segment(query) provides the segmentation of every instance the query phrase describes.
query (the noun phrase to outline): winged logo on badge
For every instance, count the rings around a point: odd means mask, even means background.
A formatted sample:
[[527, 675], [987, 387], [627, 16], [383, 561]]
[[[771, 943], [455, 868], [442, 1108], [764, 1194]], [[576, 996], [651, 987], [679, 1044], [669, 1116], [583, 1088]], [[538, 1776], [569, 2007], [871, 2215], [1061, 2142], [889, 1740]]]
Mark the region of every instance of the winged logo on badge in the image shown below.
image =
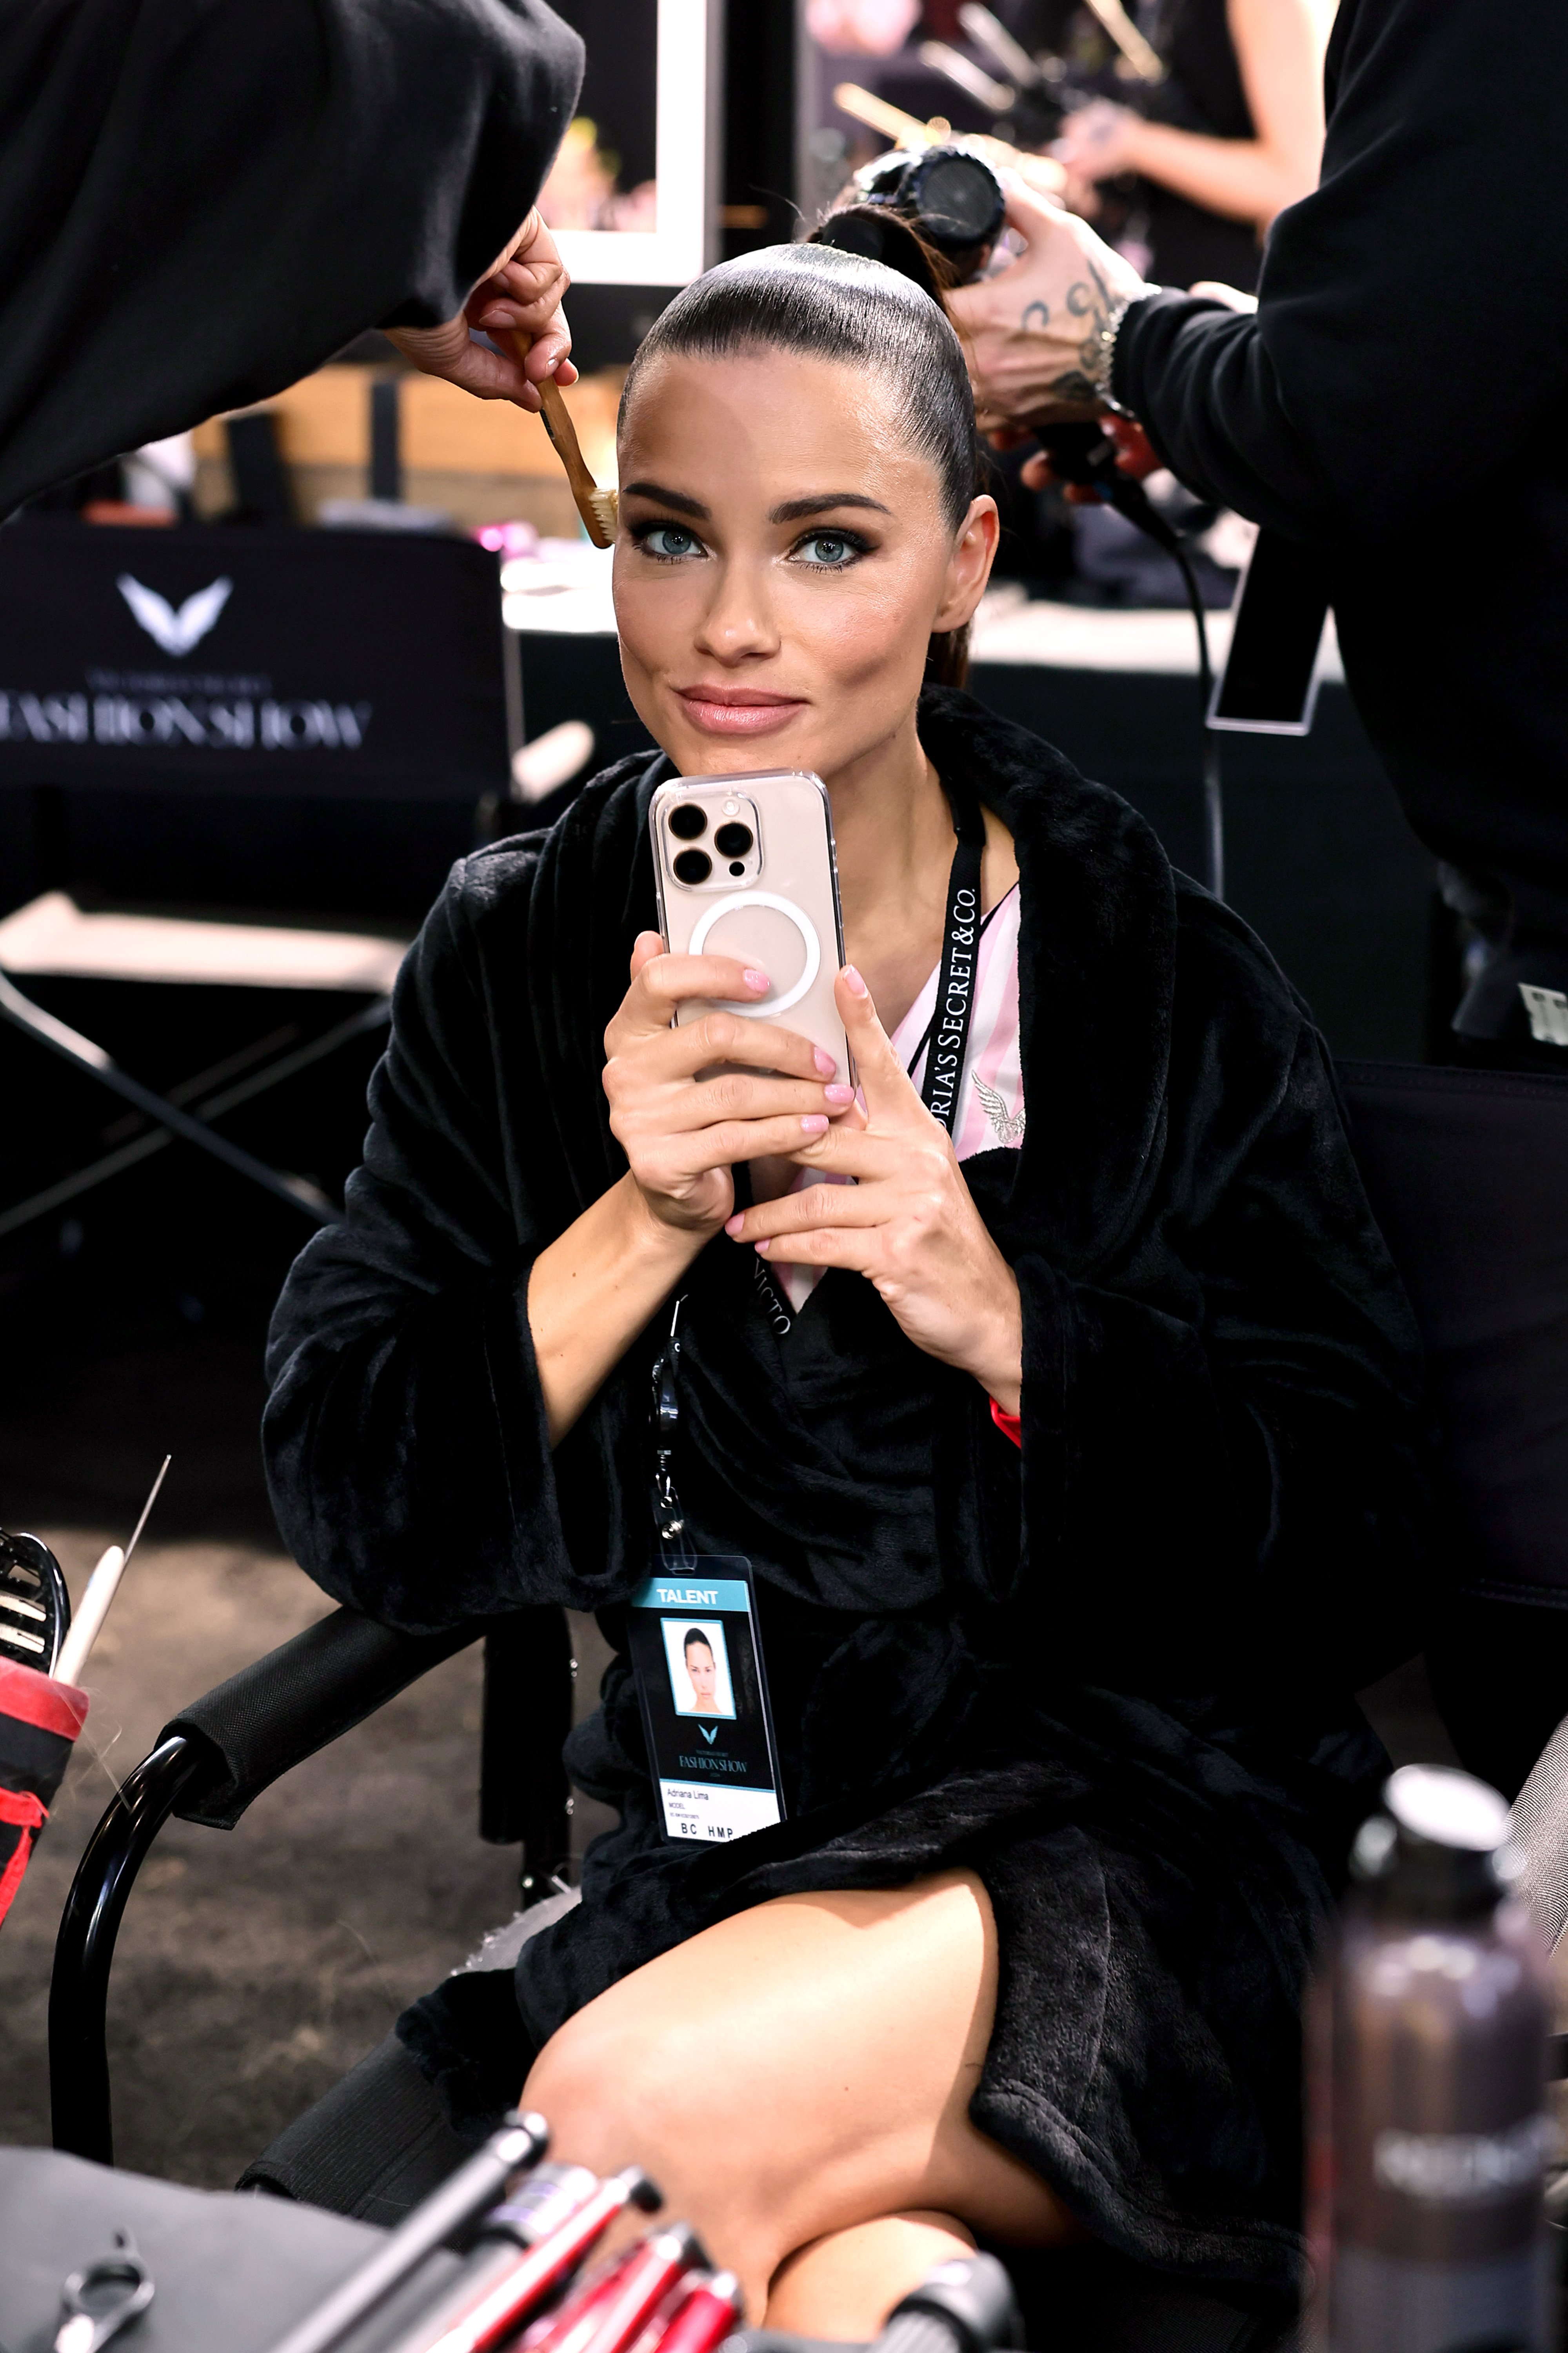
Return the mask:
[[998, 1144], [1005, 1147], [1016, 1147], [1021, 1143], [1026, 1128], [1026, 1112], [1022, 1105], [1016, 1113], [1009, 1113], [1005, 1097], [975, 1073], [973, 1077], [973, 1083]]

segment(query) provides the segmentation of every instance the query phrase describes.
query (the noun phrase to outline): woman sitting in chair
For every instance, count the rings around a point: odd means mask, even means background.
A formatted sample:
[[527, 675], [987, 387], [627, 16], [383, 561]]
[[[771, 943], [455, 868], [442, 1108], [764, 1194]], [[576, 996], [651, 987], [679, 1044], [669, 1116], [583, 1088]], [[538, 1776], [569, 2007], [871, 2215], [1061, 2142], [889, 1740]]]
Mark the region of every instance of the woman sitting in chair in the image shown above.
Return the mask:
[[[640, 2161], [743, 2284], [753, 2323], [863, 2338], [929, 2266], [984, 2238], [1006, 2250], [1092, 2237], [1163, 2273], [1289, 2295], [1299, 2271], [1299, 2000], [1312, 1940], [1386, 1761], [1349, 1694], [1403, 1651], [1420, 1487], [1414, 1332], [1347, 1147], [1322, 1039], [1267, 953], [1236, 916], [1180, 874], [1129, 806], [950, 685], [996, 544], [960, 344], [931, 295], [884, 264], [805, 244], [727, 263], [677, 297], [642, 344], [624, 396], [615, 595], [627, 690], [663, 755], [627, 758], [588, 785], [552, 832], [503, 841], [459, 863], [407, 958], [345, 1219], [300, 1254], [275, 1318], [266, 1444], [280, 1525], [311, 1576], [357, 1609], [413, 1630], [551, 1601], [597, 1612], [617, 1656], [567, 1753], [573, 1780], [622, 1813], [585, 1859], [581, 1905], [524, 1944], [515, 1977], [458, 1976], [400, 2029], [461, 2124], [522, 2099], [550, 2118], [555, 2155], [605, 2170]], [[694, 1552], [751, 1561], [785, 1818], [719, 1844], [666, 1837], [626, 1650], [627, 1600], [657, 1567], [648, 1396], [676, 1296], [684, 1296], [675, 1474]], [[743, 1018], [770, 983], [733, 957], [668, 955], [658, 935], [647, 813], [660, 779], [783, 768], [817, 772], [831, 796], [847, 955], [836, 993], [859, 1083], [781, 1023]], [[921, 1100], [957, 827], [979, 836], [983, 932], [952, 1137]]]

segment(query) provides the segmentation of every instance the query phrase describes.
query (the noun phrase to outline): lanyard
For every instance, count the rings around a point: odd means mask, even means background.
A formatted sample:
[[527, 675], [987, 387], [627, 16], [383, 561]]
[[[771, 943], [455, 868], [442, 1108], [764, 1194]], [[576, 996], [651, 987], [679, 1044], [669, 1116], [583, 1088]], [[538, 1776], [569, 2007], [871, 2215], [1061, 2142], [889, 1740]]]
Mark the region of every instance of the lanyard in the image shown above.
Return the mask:
[[651, 1414], [654, 1461], [651, 1504], [661, 1563], [669, 1566], [692, 1558], [682, 1507], [675, 1486], [672, 1465], [679, 1422], [679, 1377], [680, 1350], [680, 1319], [686, 1298], [683, 1292], [675, 1300], [668, 1339], [651, 1370]]
[[[924, 1105], [952, 1135], [972, 1017], [974, 973], [982, 926], [980, 911], [984, 823], [977, 797], [954, 786], [948, 791], [957, 839], [946, 898], [946, 912], [932, 1021], [926, 1034], [927, 1056], [921, 1091]], [[652, 1414], [655, 1457], [652, 1513], [663, 1556], [671, 1561], [689, 1557], [689, 1546], [671, 1468], [679, 1424], [679, 1323], [685, 1294], [675, 1302], [668, 1337], [652, 1369]], [[794, 1319], [759, 1258], [753, 1260], [753, 1273], [764, 1309], [777, 1336], [787, 1335]]]
[[950, 788], [957, 845], [951, 872], [936, 997], [921, 1092], [924, 1105], [952, 1137], [954, 1129], [973, 1007], [973, 983], [981, 923], [980, 908], [984, 827], [979, 801], [972, 793]]
[[668, 1339], [652, 1369], [653, 1513], [658, 1546], [656, 1571], [628, 1596], [626, 1639], [639, 1701], [650, 1768], [668, 1839], [726, 1841], [778, 1823], [784, 1811], [751, 1561], [738, 1555], [696, 1555], [673, 1479], [673, 1454], [679, 1432], [682, 1296], [676, 1299]]

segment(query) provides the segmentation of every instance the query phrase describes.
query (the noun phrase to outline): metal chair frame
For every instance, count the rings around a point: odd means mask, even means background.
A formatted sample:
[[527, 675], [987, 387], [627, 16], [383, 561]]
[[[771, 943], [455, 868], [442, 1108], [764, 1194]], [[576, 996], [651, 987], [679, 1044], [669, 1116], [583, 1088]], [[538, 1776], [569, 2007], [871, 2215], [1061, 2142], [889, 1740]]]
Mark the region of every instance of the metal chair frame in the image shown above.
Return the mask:
[[176, 1139], [190, 1144], [321, 1226], [337, 1222], [342, 1213], [318, 1187], [300, 1177], [278, 1171], [222, 1135], [208, 1121], [265, 1092], [356, 1038], [390, 1022], [391, 998], [384, 997], [317, 1039], [199, 1103], [200, 1117], [169, 1096], [161, 1095], [121, 1071], [106, 1050], [31, 1001], [6, 974], [0, 970], [0, 1018], [152, 1120], [157, 1132], [135, 1140], [0, 1214], [0, 1236], [29, 1223]]
[[49, 1998], [48, 2045], [54, 2147], [68, 2153], [113, 2164], [112, 2105], [107, 2048], [108, 1992], [117, 1937], [132, 1890], [161, 1829], [171, 1817], [231, 1829], [255, 1798], [289, 1768], [329, 1744], [445, 1659], [481, 1638], [486, 1642], [479, 1834], [489, 1843], [521, 1846], [520, 1883], [524, 1898], [543, 1891], [570, 1852], [570, 1797], [560, 1750], [571, 1724], [574, 1663], [565, 1612], [548, 1606], [522, 1610], [513, 1618], [428, 1636], [405, 1636], [342, 1609], [236, 1675], [167, 1725], [149, 1755], [131, 1772], [90, 1837], [69, 1891], [58, 1936]]

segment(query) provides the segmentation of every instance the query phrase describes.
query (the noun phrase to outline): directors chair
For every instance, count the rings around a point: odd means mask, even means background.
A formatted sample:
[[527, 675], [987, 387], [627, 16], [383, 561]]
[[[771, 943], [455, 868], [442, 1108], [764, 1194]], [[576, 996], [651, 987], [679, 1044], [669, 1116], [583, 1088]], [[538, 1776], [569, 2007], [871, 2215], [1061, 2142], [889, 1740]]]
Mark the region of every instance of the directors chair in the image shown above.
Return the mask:
[[[233, 1142], [213, 1123], [387, 1025], [403, 941], [384, 936], [129, 913], [84, 913], [66, 892], [52, 891], [0, 919], [0, 1019], [128, 1106], [139, 1132], [20, 1199], [0, 1206], [0, 1238], [33, 1224], [179, 1141], [197, 1149], [319, 1224], [333, 1222], [339, 1213], [325, 1195], [306, 1178], [279, 1170]], [[296, 1023], [275, 1029], [160, 1094], [123, 1071], [107, 1050], [35, 1002], [17, 983], [27, 976], [176, 987], [319, 993], [345, 992], [370, 998], [368, 1004], [300, 1042]]]
[[[1568, 1611], [1568, 1248], [1560, 1216], [1568, 1180], [1568, 1081], [1354, 1063], [1341, 1069], [1354, 1145], [1373, 1202], [1407, 1284], [1428, 1348], [1463, 1586], [1508, 1592], [1521, 1672], [1544, 1617]], [[263, 1788], [481, 1633], [487, 1644], [481, 1835], [522, 1843], [525, 1896], [544, 1894], [566, 1851], [566, 1788], [559, 1753], [571, 1716], [571, 1657], [563, 1612], [540, 1607], [492, 1626], [408, 1638], [340, 1609], [175, 1716], [106, 1813], [83, 1858], [61, 1922], [49, 2009], [55, 2146], [109, 2163], [113, 2158], [104, 2013], [115, 1935], [138, 1870], [168, 1816], [229, 1828]], [[412, 2063], [391, 2037], [263, 2153], [245, 2177], [250, 2185], [381, 2221], [393, 2221], [465, 2154]], [[1009, 2260], [1027, 2311], [1045, 2283], [1057, 2327], [1068, 2308], [1082, 2353], [1261, 2353], [1280, 2341], [1279, 2310], [1136, 2272], [1106, 2249]], [[1514, 1807], [1528, 1897], [1553, 1943], [1568, 1923], [1568, 1686], [1541, 1692], [1536, 1766]], [[531, 1920], [528, 1914], [489, 1957], [506, 1965]]]

